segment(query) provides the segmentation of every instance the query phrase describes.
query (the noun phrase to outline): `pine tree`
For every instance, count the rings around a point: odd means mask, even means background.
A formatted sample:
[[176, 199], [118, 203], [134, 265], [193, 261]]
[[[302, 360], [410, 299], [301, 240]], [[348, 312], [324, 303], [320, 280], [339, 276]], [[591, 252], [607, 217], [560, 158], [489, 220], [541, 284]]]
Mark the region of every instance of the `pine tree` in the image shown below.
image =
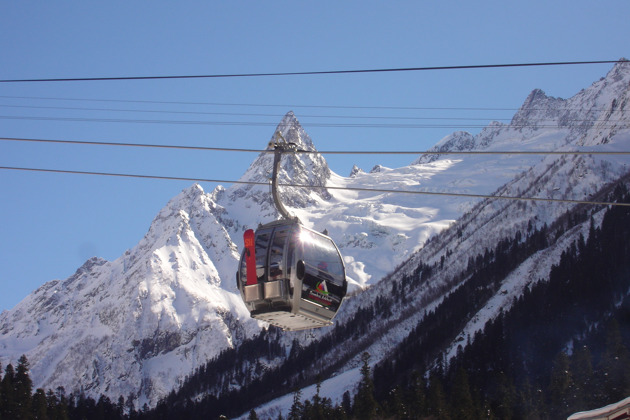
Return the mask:
[[123, 396], [121, 394], [118, 399], [118, 401], [116, 405], [116, 411], [117, 415], [121, 418], [123, 418], [124, 414], [125, 401]]
[[320, 394], [321, 388], [321, 378], [318, 376], [316, 387], [316, 394], [313, 396], [313, 400], [312, 404], [311, 413], [307, 413], [309, 418], [314, 419], [325, 419], [322, 401]]
[[303, 420], [312, 420], [312, 415], [313, 409], [312, 404], [310, 400], [305, 400], [303, 404], [303, 410], [302, 414], [300, 418]]
[[313, 396], [312, 403], [307, 410], [306, 404], [305, 404], [303, 417], [307, 419], [319, 420], [323, 420], [330, 419], [333, 415], [332, 401], [328, 398], [321, 398], [321, 378], [318, 376], [316, 387], [316, 394]]
[[388, 396], [387, 405], [383, 408], [386, 413], [393, 416], [394, 418], [399, 419], [408, 418], [408, 410], [407, 405], [403, 397], [403, 393], [401, 389], [397, 386], [391, 391]]
[[48, 413], [48, 407], [47, 403], [46, 394], [44, 390], [39, 387], [35, 392], [32, 399], [32, 418], [39, 420], [46, 420], [49, 418]]
[[421, 375], [416, 372], [413, 376], [412, 381], [410, 401], [409, 405], [410, 411], [414, 417], [419, 418], [427, 414], [427, 403], [426, 390], [425, 383]]
[[453, 407], [452, 412], [454, 418], [461, 419], [476, 419], [476, 414], [473, 399], [470, 388], [468, 375], [464, 369], [460, 367], [457, 372], [452, 386], [451, 397], [451, 406]]
[[0, 412], [0, 416], [4, 419], [13, 419], [17, 417], [17, 406], [15, 396], [15, 372], [12, 364], [8, 364], [5, 369], [5, 373], [0, 384], [2, 399], [2, 411]]
[[50, 389], [47, 393], [47, 402], [49, 409], [49, 418], [57, 420], [67, 420], [69, 417], [69, 402], [65, 394], [65, 390], [63, 386], [57, 387], [55, 393]]
[[342, 400], [341, 407], [344, 412], [349, 416], [352, 414], [352, 402], [350, 394], [350, 392], [346, 390], [342, 396]]
[[290, 409], [287, 420], [300, 420], [302, 416], [304, 409], [303, 404], [301, 400], [301, 389], [296, 389], [293, 396], [293, 403]]
[[132, 418], [136, 416], [137, 412], [135, 408], [135, 402], [136, 396], [132, 393], [130, 393], [127, 398], [126, 401], [126, 408], [128, 412], [130, 417], [132, 417]]
[[565, 352], [560, 352], [554, 360], [551, 375], [549, 388], [550, 404], [550, 412], [556, 417], [565, 416], [568, 412], [570, 415], [570, 400], [573, 389], [573, 380], [570, 368], [569, 357]]
[[502, 371], [495, 375], [495, 380], [497, 389], [496, 406], [494, 411], [496, 414], [497, 418], [508, 420], [514, 417], [513, 408], [515, 400], [515, 390], [511, 378]]
[[29, 369], [30, 365], [25, 355], [22, 355], [18, 360], [17, 371], [15, 377], [15, 386], [14, 384], [16, 402], [18, 406], [15, 416], [16, 419], [28, 419], [31, 417], [32, 393], [32, 381], [29, 375]]
[[445, 420], [450, 419], [447, 406], [446, 395], [439, 374], [432, 373], [430, 377], [429, 382], [429, 388], [427, 402], [428, 411], [429, 415], [437, 419]]
[[371, 419], [376, 417], [378, 409], [378, 405], [374, 396], [374, 385], [371, 376], [371, 372], [369, 364], [370, 355], [365, 351], [362, 356], [361, 378], [356, 396], [354, 402], [353, 412], [356, 417], [362, 419]]
[[623, 343], [618, 322], [613, 319], [606, 328], [606, 347], [599, 368], [603, 376], [601, 386], [604, 392], [605, 401], [601, 401], [606, 404], [618, 401], [627, 396], [630, 391], [630, 358], [628, 350]]
[[590, 408], [594, 406], [593, 401], [593, 377], [594, 373], [592, 365], [592, 356], [588, 346], [583, 346], [574, 351], [571, 360], [571, 369], [573, 374], [574, 390], [573, 400], [571, 402], [571, 411], [582, 411]]
[[521, 413], [523, 418], [532, 419], [541, 418], [541, 413], [542, 401], [540, 401], [541, 393], [533, 389], [528, 378], [526, 378], [519, 391], [519, 400], [517, 412]]

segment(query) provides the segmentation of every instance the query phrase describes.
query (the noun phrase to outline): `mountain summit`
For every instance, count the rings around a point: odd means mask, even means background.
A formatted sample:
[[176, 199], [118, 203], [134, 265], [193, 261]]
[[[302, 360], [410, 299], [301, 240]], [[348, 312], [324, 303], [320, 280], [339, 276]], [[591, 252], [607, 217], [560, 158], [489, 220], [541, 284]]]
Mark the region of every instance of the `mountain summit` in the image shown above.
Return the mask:
[[[311, 139], [302, 127], [293, 112], [288, 112], [278, 125], [270, 140], [276, 140], [276, 133], [280, 133], [286, 141], [297, 145], [298, 153], [287, 152], [283, 155], [278, 176], [280, 196], [287, 207], [298, 209], [305, 209], [316, 206], [319, 201], [330, 200], [331, 196], [327, 190], [326, 185], [332, 174], [325, 159], [317, 151]], [[220, 187], [212, 194], [225, 223], [232, 228], [231, 233], [235, 235], [242, 235], [243, 226], [255, 228], [259, 223], [266, 223], [279, 217], [270, 193], [270, 180], [273, 169], [274, 154], [269, 146], [266, 152], [259, 154], [236, 184], [226, 190]], [[282, 184], [304, 185], [310, 188], [301, 188], [290, 186], [282, 186]], [[232, 216], [229, 221], [225, 219], [228, 214]], [[256, 185], [261, 183], [269, 186]]]
[[[283, 204], [307, 226], [320, 231], [327, 229], [341, 251], [355, 298], [350, 298], [341, 311], [352, 311], [362, 299], [378, 299], [372, 293], [357, 293], [370, 286], [377, 291], [381, 280], [395, 270], [413, 272], [412, 264], [447, 261], [448, 280], [427, 286], [433, 298], [448, 286], [465, 263], [514, 227], [541, 226], [557, 219], [567, 208], [560, 205], [544, 206], [478, 198], [487, 195], [563, 199], [590, 199], [606, 184], [627, 172], [627, 163], [616, 157], [520, 155], [443, 155], [444, 151], [554, 151], [588, 147], [597, 150], [628, 150], [630, 120], [625, 111], [630, 93], [630, 66], [621, 62], [603, 79], [569, 99], [549, 98], [539, 89], [532, 92], [509, 124], [491, 123], [476, 136], [458, 131], [439, 142], [430, 153], [417, 159], [411, 166], [393, 169], [382, 166], [369, 173], [356, 169], [349, 178], [333, 173], [293, 113], [287, 113], [270, 138], [280, 132], [287, 141], [295, 143], [302, 152], [284, 154], [279, 179]], [[153, 405], [177, 386], [186, 376], [226, 349], [233, 348], [261, 331], [263, 324], [251, 319], [235, 288], [235, 274], [244, 231], [278, 218], [268, 187], [274, 155], [267, 150], [258, 156], [236, 184], [207, 193], [198, 185], [192, 185], [170, 200], [154, 219], [148, 232], [137, 245], [112, 262], [93, 257], [67, 279], [47, 282], [11, 310], [0, 313], [0, 361], [4, 366], [27, 354], [35, 386], [47, 389], [63, 385], [68, 391], [81, 389], [89, 395], [132, 398], [138, 406]], [[429, 240], [442, 231], [441, 241], [452, 240], [450, 244]], [[381, 343], [384, 350], [401, 338], [388, 336], [391, 343]], [[457, 246], [457, 258], [448, 259]]]

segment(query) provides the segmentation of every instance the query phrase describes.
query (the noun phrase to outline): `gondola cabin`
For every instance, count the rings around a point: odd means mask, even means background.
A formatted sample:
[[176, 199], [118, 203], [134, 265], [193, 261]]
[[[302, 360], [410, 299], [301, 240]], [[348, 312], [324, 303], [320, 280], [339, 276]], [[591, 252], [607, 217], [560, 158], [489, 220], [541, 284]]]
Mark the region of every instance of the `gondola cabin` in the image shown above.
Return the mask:
[[237, 285], [244, 301], [253, 318], [259, 319], [286, 330], [298, 330], [314, 328], [330, 325], [342, 302], [347, 290], [347, 283], [344, 264], [338, 249], [332, 240], [327, 236], [307, 228], [293, 220], [282, 220], [263, 225], [254, 232], [250, 229], [244, 234], [245, 246], [237, 274]]

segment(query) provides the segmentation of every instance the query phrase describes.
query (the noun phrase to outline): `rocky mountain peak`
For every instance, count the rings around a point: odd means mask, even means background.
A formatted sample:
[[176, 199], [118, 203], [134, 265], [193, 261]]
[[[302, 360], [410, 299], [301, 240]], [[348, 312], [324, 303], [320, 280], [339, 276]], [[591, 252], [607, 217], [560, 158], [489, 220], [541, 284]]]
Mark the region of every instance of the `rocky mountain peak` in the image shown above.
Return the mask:
[[[293, 111], [288, 111], [278, 125], [272, 137], [272, 141], [276, 138], [276, 133], [280, 133], [287, 142], [296, 144], [299, 150], [317, 151], [310, 137], [304, 130], [298, 120]], [[269, 146], [267, 150], [272, 150]]]
[[[310, 137], [302, 127], [294, 113], [290, 111], [284, 116], [271, 137], [270, 142], [276, 140], [276, 133], [280, 133], [287, 142], [297, 144], [298, 153], [287, 152], [282, 157], [279, 175], [280, 194], [286, 207], [305, 208], [312, 205], [319, 199], [329, 200], [331, 196], [324, 186], [331, 175], [331, 171], [324, 157], [317, 153], [301, 153], [300, 151], [316, 152], [317, 151]], [[241, 183], [232, 186], [218, 203], [222, 206], [228, 206], [237, 201], [246, 202], [249, 209], [256, 206], [257, 210], [251, 212], [252, 220], [248, 220], [246, 224], [252, 227], [278, 217], [270, 192], [270, 185], [273, 168], [274, 155], [270, 146], [258, 156], [239, 180]], [[287, 186], [283, 187], [282, 184], [305, 185], [309, 188]], [[242, 184], [243, 182], [252, 184]]]
[[626, 58], [622, 57], [613, 67], [609, 72], [606, 77], [611, 80], [617, 82], [621, 81], [625, 78], [627, 78], [630, 73], [630, 61]]
[[440, 152], [469, 151], [475, 149], [476, 145], [475, 139], [472, 134], [464, 131], [457, 131], [440, 140], [435, 146], [429, 150], [436, 153], [428, 153], [423, 155], [411, 164], [413, 165], [430, 163], [440, 158]]
[[512, 119], [511, 123], [512, 127], [517, 129], [530, 128], [538, 128], [541, 126], [547, 125], [552, 121], [558, 121], [565, 104], [566, 100], [549, 96], [542, 89], [534, 89], [528, 96]]
[[356, 165], [353, 165], [353, 167], [350, 172], [349, 177], [355, 177], [359, 174], [364, 173], [364, 171]]
[[[603, 118], [607, 118], [605, 113], [619, 104], [619, 98], [628, 96], [630, 85], [630, 62], [622, 58], [608, 73], [605, 77], [568, 99], [557, 98], [546, 95], [542, 90], [538, 89], [533, 90], [513, 118], [511, 124], [515, 128], [531, 133], [536, 130], [551, 128], [568, 129], [570, 134], [567, 138], [567, 142], [578, 140], [578, 143], [582, 143], [584, 138], [589, 137], [591, 145], [595, 138], [605, 139], [606, 135], [592, 137], [588, 132]], [[612, 127], [614, 123], [607, 126]]]
[[369, 173], [371, 174], [380, 173], [384, 171], [385, 169], [386, 168], [382, 165], [378, 164], [371, 169]]

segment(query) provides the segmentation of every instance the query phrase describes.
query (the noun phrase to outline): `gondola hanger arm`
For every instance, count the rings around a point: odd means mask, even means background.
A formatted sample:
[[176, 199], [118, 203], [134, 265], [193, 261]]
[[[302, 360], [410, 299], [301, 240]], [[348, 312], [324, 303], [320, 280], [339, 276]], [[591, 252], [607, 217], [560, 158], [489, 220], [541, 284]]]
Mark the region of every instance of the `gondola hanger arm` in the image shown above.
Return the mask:
[[[280, 132], [277, 132], [269, 146], [274, 148], [274, 158], [271, 191], [274, 204], [282, 219], [290, 220], [294, 220], [301, 223], [297, 216], [292, 216], [284, 206], [281, 199], [278, 189], [278, 176], [280, 168], [280, 165], [283, 153], [291, 152], [293, 153], [298, 151], [297, 144], [287, 142]], [[278, 137], [282, 139], [282, 142], [278, 141]]]

